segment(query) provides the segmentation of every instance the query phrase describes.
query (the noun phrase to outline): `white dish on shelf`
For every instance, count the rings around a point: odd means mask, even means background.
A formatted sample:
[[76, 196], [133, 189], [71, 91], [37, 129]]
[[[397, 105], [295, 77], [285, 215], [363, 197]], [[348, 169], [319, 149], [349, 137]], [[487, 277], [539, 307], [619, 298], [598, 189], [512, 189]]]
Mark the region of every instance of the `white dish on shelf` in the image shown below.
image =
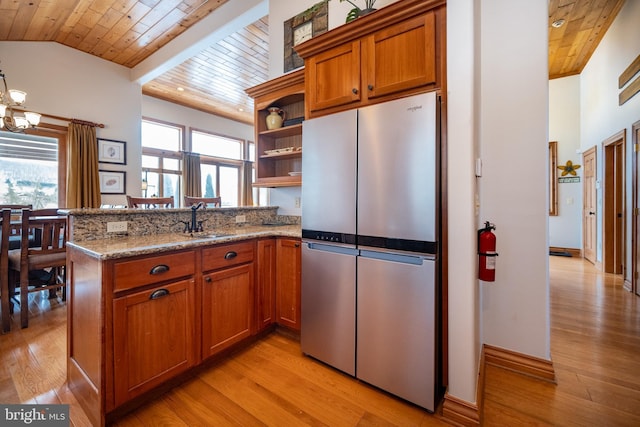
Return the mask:
[[265, 155], [272, 155], [286, 153], [290, 152], [297, 151], [296, 147], [284, 147], [286, 148], [281, 148], [269, 150], [264, 150]]
[[287, 173], [291, 176], [299, 176], [303, 173], [301, 172], [289, 172]]

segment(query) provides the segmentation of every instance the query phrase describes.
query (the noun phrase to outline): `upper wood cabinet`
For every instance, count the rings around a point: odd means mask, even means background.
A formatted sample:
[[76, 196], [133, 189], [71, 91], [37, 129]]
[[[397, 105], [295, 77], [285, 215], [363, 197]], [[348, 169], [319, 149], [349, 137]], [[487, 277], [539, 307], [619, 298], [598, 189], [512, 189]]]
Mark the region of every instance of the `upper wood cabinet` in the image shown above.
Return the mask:
[[306, 97], [305, 112], [307, 119], [347, 109], [360, 107], [416, 93], [444, 88], [445, 1], [403, 0], [316, 37], [296, 47], [297, 52], [305, 59], [305, 87]]
[[[256, 178], [253, 185], [257, 187], [268, 187], [301, 186], [302, 145], [302, 127], [301, 123], [305, 115], [305, 101], [304, 70], [299, 70], [269, 81], [257, 86], [247, 89], [246, 93], [254, 99], [255, 119], [254, 123], [256, 143]], [[268, 130], [266, 122], [270, 107], [277, 107], [284, 111], [285, 122], [282, 127]], [[292, 125], [288, 120], [293, 120]]]

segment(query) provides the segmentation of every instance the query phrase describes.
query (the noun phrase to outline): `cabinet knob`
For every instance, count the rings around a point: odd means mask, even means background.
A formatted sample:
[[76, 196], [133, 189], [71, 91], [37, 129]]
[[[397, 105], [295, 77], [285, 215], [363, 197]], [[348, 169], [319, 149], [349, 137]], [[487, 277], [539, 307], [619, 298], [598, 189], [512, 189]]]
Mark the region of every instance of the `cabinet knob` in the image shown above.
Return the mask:
[[296, 247], [300, 247], [300, 244], [299, 243], [295, 243], [294, 246], [294, 247], [298, 248]]
[[374, 86], [370, 84], [369, 83], [368, 88], [370, 91], [374, 89]]
[[358, 89], [354, 88], [352, 90], [353, 94], [358, 94]]
[[206, 282], [210, 283], [212, 280], [210, 276], [206, 276], [208, 277], [205, 277], [204, 281], [205, 279], [205, 283]]

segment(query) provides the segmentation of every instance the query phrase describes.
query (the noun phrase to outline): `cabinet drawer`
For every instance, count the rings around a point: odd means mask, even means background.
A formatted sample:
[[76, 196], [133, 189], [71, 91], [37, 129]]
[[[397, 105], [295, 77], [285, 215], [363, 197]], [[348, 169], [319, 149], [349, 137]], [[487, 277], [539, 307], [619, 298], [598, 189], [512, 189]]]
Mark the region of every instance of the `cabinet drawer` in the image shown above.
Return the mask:
[[195, 271], [194, 263], [195, 251], [184, 252], [150, 257], [128, 261], [117, 262], [114, 267], [114, 291], [119, 291], [181, 277], [193, 275]]
[[203, 271], [208, 271], [254, 261], [254, 241], [245, 241], [247, 242], [242, 242], [209, 247], [203, 250], [202, 255], [202, 266]]

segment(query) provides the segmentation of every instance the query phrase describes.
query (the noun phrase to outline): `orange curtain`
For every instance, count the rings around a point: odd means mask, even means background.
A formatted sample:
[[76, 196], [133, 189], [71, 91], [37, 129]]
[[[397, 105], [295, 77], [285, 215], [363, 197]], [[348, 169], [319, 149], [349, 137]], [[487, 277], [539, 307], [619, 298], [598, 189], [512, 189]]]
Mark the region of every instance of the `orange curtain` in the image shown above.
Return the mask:
[[66, 208], [99, 208], [101, 204], [101, 199], [98, 169], [98, 152], [96, 130], [94, 126], [73, 122], [69, 124], [68, 133], [67, 156], [67, 187]]

